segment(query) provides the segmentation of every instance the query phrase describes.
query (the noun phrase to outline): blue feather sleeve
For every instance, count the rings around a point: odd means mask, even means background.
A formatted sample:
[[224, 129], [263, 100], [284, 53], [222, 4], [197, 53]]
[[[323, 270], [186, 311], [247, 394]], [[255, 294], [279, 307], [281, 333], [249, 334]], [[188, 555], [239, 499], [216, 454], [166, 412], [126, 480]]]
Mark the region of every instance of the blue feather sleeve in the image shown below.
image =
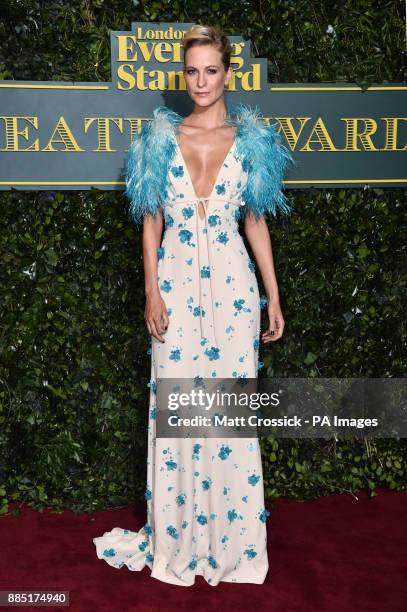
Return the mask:
[[283, 178], [289, 164], [295, 162], [289, 150], [282, 144], [280, 135], [277, 131], [275, 124], [267, 125], [262, 122], [260, 111], [242, 103], [237, 106], [237, 111], [240, 118], [238, 122], [238, 153], [242, 160], [242, 168], [247, 174], [247, 182], [241, 194], [243, 200], [246, 206], [240, 210], [246, 214], [250, 209], [257, 220], [266, 214], [276, 215], [278, 209], [285, 214], [289, 214], [293, 211], [283, 191]]
[[137, 226], [142, 225], [145, 214], [155, 216], [158, 211], [163, 209], [164, 204], [168, 196], [168, 167], [176, 149], [176, 143], [173, 136], [174, 125], [182, 119], [170, 109], [164, 106], [158, 106], [153, 113], [153, 119], [144, 125], [139, 133], [134, 138], [127, 153], [125, 179], [125, 193], [130, 202], [129, 213]]

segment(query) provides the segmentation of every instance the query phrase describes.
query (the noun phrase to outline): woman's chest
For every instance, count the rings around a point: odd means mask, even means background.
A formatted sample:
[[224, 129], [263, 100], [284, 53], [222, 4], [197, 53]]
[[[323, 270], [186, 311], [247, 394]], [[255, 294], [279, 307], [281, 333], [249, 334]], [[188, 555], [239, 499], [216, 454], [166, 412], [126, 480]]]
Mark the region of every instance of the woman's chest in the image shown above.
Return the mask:
[[227, 201], [232, 200], [237, 201], [241, 199], [241, 193], [244, 188], [247, 176], [243, 170], [241, 161], [237, 159], [234, 153], [235, 146], [232, 146], [217, 174], [212, 186], [208, 185], [206, 193], [211, 189], [209, 195], [205, 198], [198, 196], [189, 172], [188, 167], [183, 157], [179, 146], [177, 146], [173, 157], [169, 165], [168, 171], [169, 199], [173, 202], [179, 202], [184, 203], [201, 199], [218, 199]]

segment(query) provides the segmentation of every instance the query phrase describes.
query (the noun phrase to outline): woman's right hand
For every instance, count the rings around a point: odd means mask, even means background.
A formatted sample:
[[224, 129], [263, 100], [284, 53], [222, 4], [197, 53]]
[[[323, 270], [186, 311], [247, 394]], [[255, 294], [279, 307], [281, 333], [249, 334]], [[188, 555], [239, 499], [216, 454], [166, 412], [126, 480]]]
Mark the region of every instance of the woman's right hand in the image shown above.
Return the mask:
[[157, 291], [146, 296], [145, 315], [144, 317], [149, 333], [161, 342], [165, 342], [165, 339], [161, 335], [166, 332], [169, 323], [169, 319], [166, 305], [158, 289]]

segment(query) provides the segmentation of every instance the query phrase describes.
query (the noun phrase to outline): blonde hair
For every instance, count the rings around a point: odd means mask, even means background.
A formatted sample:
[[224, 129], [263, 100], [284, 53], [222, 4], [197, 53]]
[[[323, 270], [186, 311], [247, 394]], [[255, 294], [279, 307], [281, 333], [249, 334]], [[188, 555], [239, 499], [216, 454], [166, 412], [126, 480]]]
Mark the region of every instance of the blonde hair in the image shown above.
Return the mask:
[[222, 30], [213, 26], [204, 26], [196, 24], [185, 33], [182, 44], [184, 52], [184, 67], [187, 50], [194, 46], [213, 45], [217, 50], [221, 52], [222, 62], [226, 71], [229, 69], [232, 50], [232, 46], [229, 40]]

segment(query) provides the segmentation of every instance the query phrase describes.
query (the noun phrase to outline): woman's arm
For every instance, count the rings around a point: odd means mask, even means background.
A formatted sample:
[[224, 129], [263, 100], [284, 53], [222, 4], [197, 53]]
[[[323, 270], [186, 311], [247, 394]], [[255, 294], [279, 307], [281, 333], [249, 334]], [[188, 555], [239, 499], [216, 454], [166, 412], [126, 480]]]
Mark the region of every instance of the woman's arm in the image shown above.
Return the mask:
[[144, 217], [142, 238], [146, 301], [145, 310], [145, 320], [149, 333], [162, 342], [166, 342], [162, 336], [165, 332], [168, 326], [169, 320], [166, 306], [159, 289], [157, 268], [158, 262], [157, 250], [160, 245], [163, 226], [163, 218], [160, 211], [155, 216], [147, 215]]
[[275, 272], [274, 265], [271, 241], [267, 224], [263, 216], [257, 222], [254, 215], [249, 212], [245, 215], [244, 226], [245, 234], [250, 245], [261, 273], [268, 301], [268, 307], [269, 327], [262, 335], [262, 339], [264, 343], [278, 340], [282, 335], [285, 323], [281, 312], [278, 286]]

